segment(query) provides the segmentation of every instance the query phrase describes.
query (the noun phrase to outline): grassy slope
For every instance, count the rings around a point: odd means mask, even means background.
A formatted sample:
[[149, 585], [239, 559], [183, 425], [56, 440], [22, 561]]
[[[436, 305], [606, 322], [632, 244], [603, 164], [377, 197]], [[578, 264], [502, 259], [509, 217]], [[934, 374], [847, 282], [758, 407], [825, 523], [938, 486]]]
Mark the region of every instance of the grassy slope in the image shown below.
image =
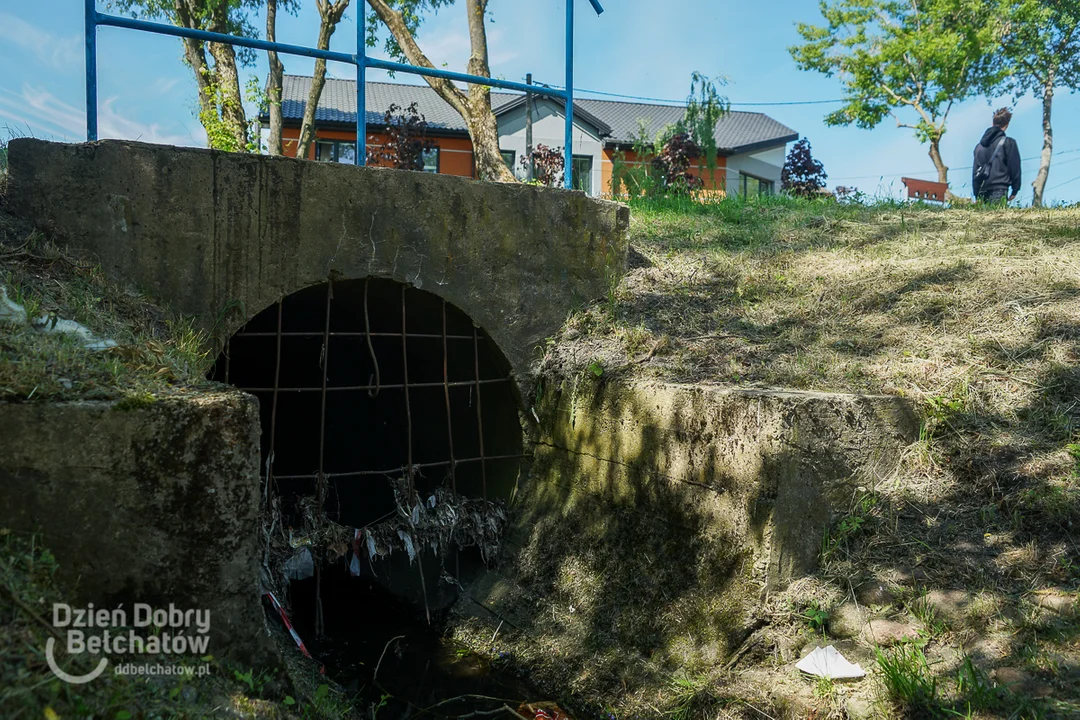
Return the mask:
[[[981, 717], [1080, 715], [1080, 626], [1074, 616], [1044, 610], [1035, 591], [1048, 590], [1074, 603], [1080, 578], [1080, 550], [1075, 539], [1080, 516], [1080, 210], [937, 209], [891, 204], [862, 207], [776, 198], [750, 204], [732, 200], [705, 206], [675, 202], [636, 204], [631, 227], [632, 269], [606, 300], [573, 316], [546, 359], [572, 373], [602, 366], [606, 375], [635, 374], [668, 380], [902, 395], [911, 399], [924, 417], [923, 437], [891, 480], [866, 491], [825, 541], [824, 573], [771, 602], [765, 610], [771, 625], [742, 665], [759, 686], [780, 687], [810, 705], [835, 712], [870, 685], [879, 699], [881, 685], [867, 683], [839, 693], [803, 681], [788, 665], [812, 634], [809, 608], [838, 615], [851, 609], [855, 588], [867, 580], [886, 586], [894, 598], [870, 614], [917, 627], [930, 665], [909, 664], [911, 673], [939, 677], [941, 685], [931, 705]], [[968, 656], [983, 674], [1004, 667], [1023, 669], [1031, 682], [1013, 692], [995, 690], [974, 704], [955, 681]], [[923, 597], [930, 591], [960, 589], [961, 606], [949, 621]], [[895, 707], [919, 703], [894, 691]], [[1057, 701], [1030, 699], [1049, 691]], [[872, 655], [863, 654], [864, 666], [876, 664]]]
[[65, 253], [27, 225], [4, 213], [0, 196], [0, 286], [4, 287], [9, 298], [23, 307], [31, 318], [47, 316], [79, 322], [99, 337], [112, 339], [119, 345], [103, 351], [90, 351], [69, 334], [47, 333], [26, 324], [0, 323], [0, 401], [18, 402], [59, 400], [136, 398], [194, 390], [204, 386], [208, 362], [202, 334], [194, 330], [189, 320], [161, 309], [146, 298], [107, 279], [94, 263]]

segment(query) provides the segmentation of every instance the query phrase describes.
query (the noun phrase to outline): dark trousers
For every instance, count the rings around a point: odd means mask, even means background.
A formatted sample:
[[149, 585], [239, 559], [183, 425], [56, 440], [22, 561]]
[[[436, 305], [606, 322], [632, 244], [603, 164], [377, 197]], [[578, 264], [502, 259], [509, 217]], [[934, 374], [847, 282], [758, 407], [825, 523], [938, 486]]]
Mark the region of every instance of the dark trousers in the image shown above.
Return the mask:
[[978, 200], [985, 203], [998, 203], [1007, 202], [1008, 194], [1008, 187], [984, 188], [980, 189]]

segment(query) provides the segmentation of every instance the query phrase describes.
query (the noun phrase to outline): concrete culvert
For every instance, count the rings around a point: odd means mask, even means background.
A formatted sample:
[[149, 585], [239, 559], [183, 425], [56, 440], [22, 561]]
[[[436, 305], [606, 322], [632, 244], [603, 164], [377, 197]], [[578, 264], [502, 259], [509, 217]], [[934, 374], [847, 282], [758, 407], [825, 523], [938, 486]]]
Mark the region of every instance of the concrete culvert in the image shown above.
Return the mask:
[[[326, 519], [349, 530], [407, 523], [398, 509], [409, 478], [426, 511], [436, 498], [508, 500], [521, 469], [523, 440], [516, 390], [505, 355], [467, 315], [434, 294], [389, 280], [373, 279], [331, 281], [294, 293], [256, 315], [230, 339], [211, 376], [255, 394], [260, 399], [262, 468], [293, 544], [302, 545], [304, 507], [310, 508], [322, 485]], [[316, 576], [292, 580], [289, 595], [297, 628], [309, 644], [317, 638], [356, 637], [358, 615], [404, 617], [402, 606], [411, 603], [421, 618], [454, 601], [457, 580], [464, 581], [483, 564], [477, 547], [444, 546], [438, 554], [424, 550], [415, 561], [399, 546], [385, 558], [370, 558], [364, 533], [354, 543], [338, 543], [343, 556], [322, 556]], [[369, 626], [360, 633], [383, 648]]]

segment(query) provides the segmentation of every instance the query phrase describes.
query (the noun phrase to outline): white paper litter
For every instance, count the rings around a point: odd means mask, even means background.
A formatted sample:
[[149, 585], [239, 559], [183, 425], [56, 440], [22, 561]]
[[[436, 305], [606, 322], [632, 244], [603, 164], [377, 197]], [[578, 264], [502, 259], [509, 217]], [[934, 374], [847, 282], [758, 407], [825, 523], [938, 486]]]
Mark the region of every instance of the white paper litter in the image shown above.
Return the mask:
[[5, 286], [0, 286], [0, 322], [15, 324], [25, 324], [27, 319], [26, 311], [23, 307], [9, 298]]
[[398, 529], [397, 534], [404, 544], [409, 557], [410, 564], [415, 560], [416, 552], [411, 536], [402, 530]]
[[377, 554], [376, 544], [373, 536], [369, 530], [365, 529], [366, 544], [369, 555], [369, 561], [373, 561]]
[[314, 576], [314, 563], [312, 555], [308, 547], [302, 547], [300, 551], [287, 560], [284, 564], [283, 568], [287, 577], [291, 580], [303, 580]]
[[830, 645], [824, 648], [818, 647], [796, 664], [796, 668], [811, 675], [833, 679], [856, 678], [866, 676], [865, 671], [857, 664], [852, 664], [837, 651], [834, 646]]
[[114, 347], [118, 344], [113, 340], [100, 338], [92, 333], [89, 329], [77, 322], [69, 320], [44, 315], [33, 322], [34, 327], [45, 332], [73, 335], [80, 340], [84, 347], [91, 350], [101, 350]]
[[[87, 349], [95, 351], [116, 347], [117, 343], [113, 340], [96, 336], [88, 328], [77, 322], [48, 315], [44, 315], [31, 321], [30, 325], [35, 329], [42, 332], [67, 334], [75, 336]], [[19, 325], [26, 324], [28, 319], [27, 313], [24, 307], [10, 299], [4, 286], [0, 286], [0, 322]]]

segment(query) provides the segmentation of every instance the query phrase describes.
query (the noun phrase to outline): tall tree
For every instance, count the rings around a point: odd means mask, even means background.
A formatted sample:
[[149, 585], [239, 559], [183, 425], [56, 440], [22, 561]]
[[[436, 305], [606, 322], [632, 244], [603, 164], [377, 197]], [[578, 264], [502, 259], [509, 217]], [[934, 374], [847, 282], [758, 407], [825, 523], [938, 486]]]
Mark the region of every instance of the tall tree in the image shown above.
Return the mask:
[[1080, 89], [1080, 4], [1075, 0], [1001, 0], [997, 20], [1001, 51], [998, 55], [1002, 71], [1007, 72], [1005, 87], [1018, 96], [1031, 92], [1042, 100], [1043, 144], [1038, 172], [1032, 185], [1034, 189], [1033, 206], [1041, 206], [1053, 152], [1053, 132], [1051, 118], [1054, 95], [1057, 88]]
[[[306, 157], [310, 147], [315, 138], [315, 115], [325, 83], [326, 69], [326, 59], [318, 58], [315, 63], [314, 73], [304, 111], [296, 155], [298, 157]], [[328, 51], [331, 37], [351, 0], [315, 0], [320, 17], [320, 25], [317, 48]], [[358, 143], [364, 140], [358, 138]], [[362, 11], [357, 14], [362, 16]]]
[[[283, 155], [282, 131], [283, 125], [282, 100], [282, 91], [284, 67], [276, 51], [267, 51], [269, 66], [266, 93], [267, 110], [269, 118], [269, 130], [268, 151], [270, 155]], [[270, 42], [276, 42], [276, 20], [278, 4], [277, 0], [267, 0], [266, 40]]]
[[[491, 109], [489, 86], [469, 84], [467, 94], [448, 80], [431, 77], [424, 77], [429, 86], [463, 118], [472, 141], [476, 171], [481, 179], [515, 183], [515, 177], [504, 162], [500, 153], [496, 120]], [[435, 68], [417, 44], [416, 39], [423, 13], [454, 4], [454, 0], [366, 0], [373, 12], [368, 18], [368, 45], [375, 46], [377, 26], [380, 22], [391, 32], [386, 44], [386, 51], [393, 57], [421, 67]], [[471, 52], [467, 67], [468, 73], [484, 77], [490, 77], [489, 59], [485, 24], [488, 0], [465, 0]]]
[[1002, 79], [990, 57], [995, 35], [990, 17], [994, 8], [985, 0], [821, 0], [820, 8], [826, 24], [821, 26], [798, 22], [797, 29], [805, 43], [788, 48], [800, 69], [840, 76], [847, 104], [824, 118], [828, 125], [853, 125], [871, 129], [891, 115], [898, 127], [913, 129], [919, 141], [929, 144], [929, 155], [937, 171], [939, 182], [948, 183], [948, 168], [941, 158], [940, 145], [951, 109], [957, 103], [996, 85]]
[[[248, 125], [241, 94], [237, 64], [247, 65], [254, 61], [255, 53], [250, 50], [235, 51], [232, 45], [224, 43], [210, 43], [184, 38], [183, 42], [185, 61], [193, 71], [198, 89], [199, 109], [198, 118], [206, 131], [210, 147], [242, 153], [250, 149]], [[163, 20], [177, 26], [214, 32], [258, 36], [250, 22], [245, 11], [255, 5], [254, 0], [116, 0], [110, 4], [135, 17]]]

